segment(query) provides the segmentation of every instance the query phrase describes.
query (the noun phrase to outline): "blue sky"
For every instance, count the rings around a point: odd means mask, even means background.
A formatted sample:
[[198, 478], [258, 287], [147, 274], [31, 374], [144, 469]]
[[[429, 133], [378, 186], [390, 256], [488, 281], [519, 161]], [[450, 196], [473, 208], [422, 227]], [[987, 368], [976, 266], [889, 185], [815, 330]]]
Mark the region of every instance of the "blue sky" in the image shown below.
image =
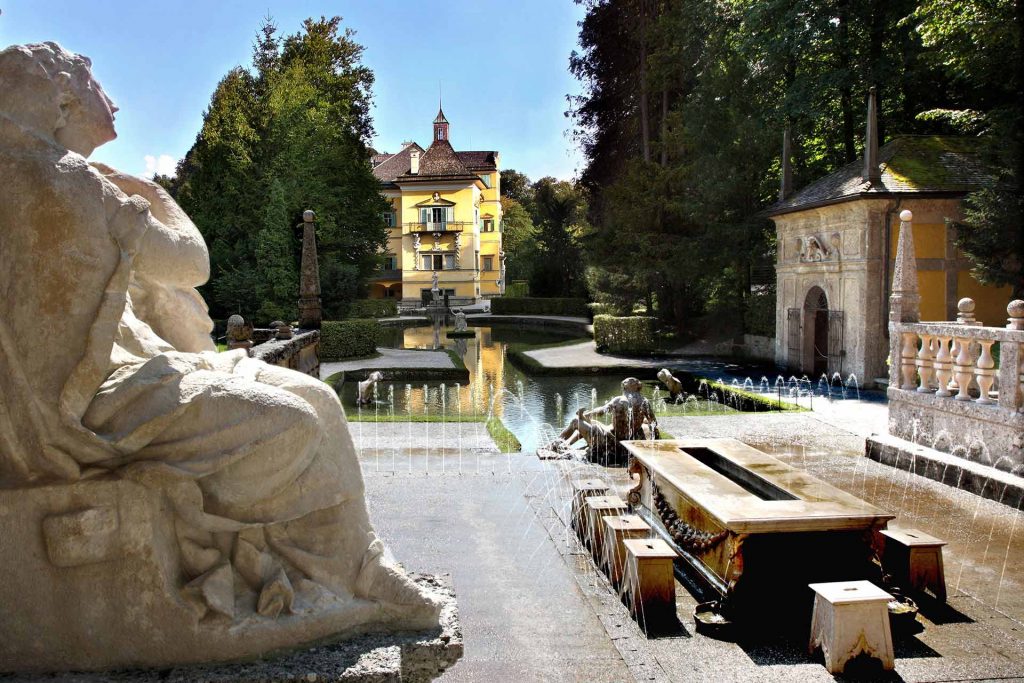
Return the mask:
[[584, 12], [570, 0], [318, 1], [215, 1], [145, 2], [126, 0], [0, 0], [0, 45], [53, 40], [92, 59], [96, 77], [121, 110], [117, 115], [118, 139], [98, 149], [92, 157], [137, 175], [166, 167], [190, 149], [216, 83], [232, 66], [249, 64], [253, 39], [263, 18], [269, 14], [284, 34], [296, 32], [305, 17], [341, 15], [365, 49], [364, 62], [375, 71], [374, 104], [375, 148], [395, 152], [406, 138], [428, 145], [437, 108], [439, 83], [455, 149], [495, 149], [501, 151], [503, 167], [520, 169], [534, 179], [547, 175], [568, 179], [582, 166], [567, 132], [572, 123], [562, 115], [567, 108], [566, 96], [580, 89], [568, 71], [568, 56], [576, 45], [577, 23]]

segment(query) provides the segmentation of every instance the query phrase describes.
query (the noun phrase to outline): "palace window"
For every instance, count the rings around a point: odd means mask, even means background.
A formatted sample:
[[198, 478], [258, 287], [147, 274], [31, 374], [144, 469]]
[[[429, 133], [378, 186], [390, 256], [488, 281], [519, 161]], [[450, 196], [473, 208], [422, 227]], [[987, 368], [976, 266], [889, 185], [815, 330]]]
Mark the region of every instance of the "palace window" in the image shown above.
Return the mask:
[[483, 222], [482, 232], [494, 232], [494, 219], [484, 219]]
[[428, 254], [421, 254], [422, 264], [423, 270], [456, 270], [456, 265], [455, 253], [446, 253], [442, 254], [434, 253]]
[[397, 256], [393, 254], [389, 254], [385, 256], [384, 261], [383, 270], [398, 270], [398, 263]]
[[396, 211], [388, 211], [382, 213], [382, 217], [387, 227], [391, 228], [395, 227], [396, 223]]
[[493, 271], [493, 256], [482, 256], [483, 266], [483, 271]]

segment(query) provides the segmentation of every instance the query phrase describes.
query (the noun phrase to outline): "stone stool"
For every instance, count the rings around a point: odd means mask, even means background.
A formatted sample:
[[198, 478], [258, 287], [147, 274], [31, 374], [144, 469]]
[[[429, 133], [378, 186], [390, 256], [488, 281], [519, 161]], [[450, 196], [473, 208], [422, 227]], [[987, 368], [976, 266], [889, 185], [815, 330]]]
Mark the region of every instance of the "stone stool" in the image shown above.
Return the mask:
[[609, 487], [600, 479], [593, 478], [573, 481], [573, 491], [570, 524], [582, 541], [586, 543], [589, 536], [589, 532], [586, 526], [586, 506], [585, 501], [587, 497], [606, 495]]
[[942, 547], [947, 543], [915, 529], [887, 529], [880, 532], [885, 539], [882, 561], [883, 569], [892, 576], [895, 583], [902, 588], [920, 591], [930, 589], [938, 599], [944, 602], [947, 598], [942, 552]]
[[826, 668], [830, 674], [841, 674], [849, 660], [862, 653], [879, 660], [884, 670], [891, 670], [894, 666], [894, 656], [887, 604], [893, 597], [868, 581], [847, 581], [840, 582], [808, 584], [815, 594], [809, 646], [811, 654], [820, 647], [823, 653]]
[[677, 554], [664, 540], [656, 539], [624, 539], [625, 558], [622, 591], [633, 615], [644, 628], [653, 629], [671, 625], [676, 618], [675, 585], [673, 566]]
[[599, 566], [602, 557], [604, 530], [603, 518], [607, 516], [617, 516], [628, 512], [628, 506], [622, 499], [615, 495], [605, 496], [590, 496], [585, 499], [586, 522], [587, 540], [596, 562]]
[[628, 539], [645, 539], [651, 537], [651, 527], [640, 517], [636, 515], [604, 516], [604, 523], [605, 527], [603, 536], [604, 550], [602, 565], [606, 570], [609, 579], [613, 586], [618, 586], [621, 582], [624, 569], [626, 554], [624, 541]]

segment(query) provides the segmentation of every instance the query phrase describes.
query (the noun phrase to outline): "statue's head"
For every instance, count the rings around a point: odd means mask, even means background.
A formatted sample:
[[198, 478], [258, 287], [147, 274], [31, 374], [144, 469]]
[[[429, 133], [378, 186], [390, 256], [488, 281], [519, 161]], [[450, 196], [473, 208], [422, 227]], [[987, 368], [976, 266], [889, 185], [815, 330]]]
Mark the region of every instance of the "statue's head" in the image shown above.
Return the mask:
[[641, 391], [642, 387], [642, 383], [636, 378], [630, 377], [622, 381], [621, 385], [624, 392], [632, 393]]
[[368, 379], [372, 381], [377, 382], [383, 380], [384, 376], [382, 372], [378, 371], [374, 371], [369, 375]]
[[671, 374], [668, 369], [662, 367], [657, 374], [657, 378], [664, 383], [668, 381], [671, 376]]
[[0, 102], [0, 113], [32, 132], [69, 150], [88, 156], [100, 145], [115, 139], [114, 113], [118, 110], [91, 74], [91, 60], [83, 56], [68, 52], [55, 42], [8, 47], [0, 52], [0, 90], [4, 95]]

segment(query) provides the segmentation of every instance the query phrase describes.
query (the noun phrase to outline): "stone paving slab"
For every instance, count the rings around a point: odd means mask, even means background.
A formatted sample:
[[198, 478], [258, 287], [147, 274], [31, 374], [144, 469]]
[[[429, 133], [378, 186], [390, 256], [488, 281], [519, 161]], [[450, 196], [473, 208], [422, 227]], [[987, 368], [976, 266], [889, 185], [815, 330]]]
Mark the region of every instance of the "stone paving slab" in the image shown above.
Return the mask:
[[[473, 462], [477, 471], [449, 457], [442, 466], [436, 451], [453, 452], [450, 440], [446, 449], [437, 444], [432, 456], [413, 452], [401, 467], [373, 466], [372, 453], [362, 450], [371, 513], [380, 533], [399, 558], [418, 571], [451, 571], [460, 601], [465, 641], [465, 659], [446, 672], [441, 680], [664, 681], [834, 681], [819, 661], [808, 657], [801, 642], [731, 643], [696, 635], [691, 612], [698, 600], [683, 584], [677, 584], [677, 606], [682, 625], [676, 634], [648, 639], [629, 616], [566, 525], [571, 479], [598, 476], [624, 493], [629, 484], [624, 469], [607, 469], [576, 462], [550, 462], [523, 455], [479, 455]], [[821, 423], [812, 413], [663, 418], [667, 430], [685, 436], [733, 436], [747, 441], [854, 494], [897, 513], [900, 526], [912, 526], [950, 541], [945, 556], [951, 609], [941, 610], [922, 601], [926, 630], [896, 642], [896, 673], [887, 680], [1024, 680], [1024, 601], [1019, 568], [1024, 561], [1024, 520], [1017, 521], [1018, 512], [927, 480], [919, 481], [863, 457], [863, 438]], [[766, 615], [764, 629], [773, 629], [771, 615]]]
[[480, 454], [495, 454], [500, 451], [482, 422], [454, 422], [436, 423], [378, 422], [349, 422], [349, 429], [357, 449], [361, 451], [365, 464], [371, 457], [389, 463], [392, 457], [396, 458], [397, 468], [401, 470], [406, 462], [419, 462], [419, 456], [457, 456], [461, 451], [467, 460]]

